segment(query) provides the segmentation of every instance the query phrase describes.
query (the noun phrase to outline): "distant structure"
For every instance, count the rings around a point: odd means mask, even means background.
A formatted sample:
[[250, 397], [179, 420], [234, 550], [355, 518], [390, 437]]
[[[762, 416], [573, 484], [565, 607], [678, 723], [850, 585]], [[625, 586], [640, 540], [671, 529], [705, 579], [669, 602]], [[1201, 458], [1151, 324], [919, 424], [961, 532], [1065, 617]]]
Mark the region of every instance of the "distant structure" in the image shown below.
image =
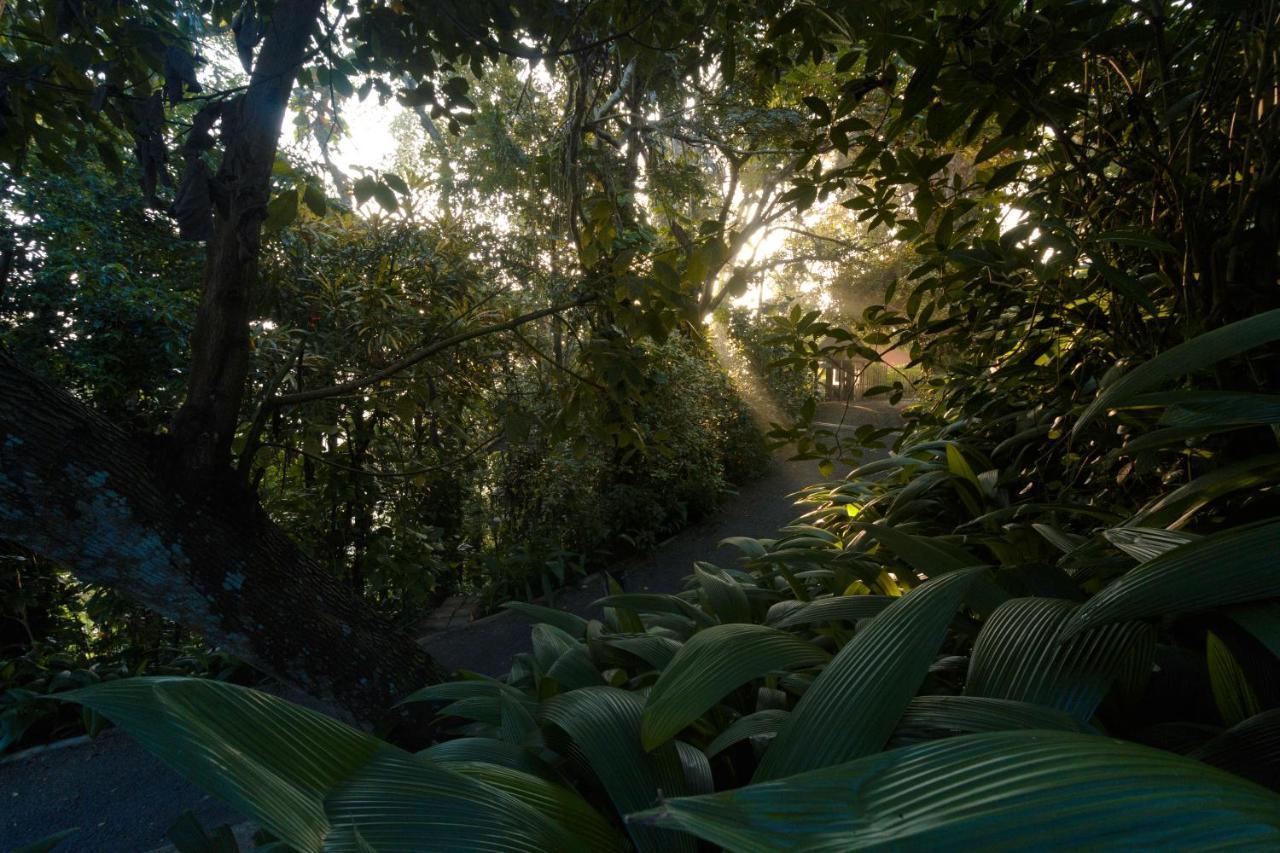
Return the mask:
[[862, 398], [867, 389], [891, 384], [895, 381], [903, 382], [907, 396], [914, 396], [914, 390], [909, 381], [903, 375], [891, 368], [904, 368], [909, 359], [903, 354], [895, 351], [885, 354], [884, 359], [887, 364], [873, 363], [861, 358], [828, 358], [819, 368], [819, 380], [828, 401], [847, 401]]

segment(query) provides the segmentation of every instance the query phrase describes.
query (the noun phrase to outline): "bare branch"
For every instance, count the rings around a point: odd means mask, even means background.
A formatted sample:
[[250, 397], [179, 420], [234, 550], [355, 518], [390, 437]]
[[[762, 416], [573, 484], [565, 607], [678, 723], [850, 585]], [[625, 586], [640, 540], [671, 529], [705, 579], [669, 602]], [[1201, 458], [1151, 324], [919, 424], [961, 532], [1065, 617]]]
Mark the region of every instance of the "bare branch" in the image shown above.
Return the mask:
[[637, 57], [633, 57], [624, 68], [617, 87], [592, 115], [591, 122], [597, 122], [623, 98], [630, 86], [636, 67]]

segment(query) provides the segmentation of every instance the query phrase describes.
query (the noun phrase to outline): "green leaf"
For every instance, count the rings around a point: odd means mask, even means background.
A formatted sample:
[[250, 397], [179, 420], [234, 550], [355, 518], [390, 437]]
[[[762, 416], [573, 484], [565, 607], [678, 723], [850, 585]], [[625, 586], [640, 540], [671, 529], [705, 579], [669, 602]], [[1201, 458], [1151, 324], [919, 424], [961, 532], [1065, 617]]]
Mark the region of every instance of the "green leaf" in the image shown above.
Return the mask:
[[1062, 627], [1079, 606], [1074, 602], [1050, 598], [1020, 598], [1005, 602], [986, 620], [973, 646], [964, 695], [1012, 700], [1058, 709], [1084, 722], [1090, 718], [1115, 681], [1124, 674], [1132, 658], [1137, 657], [1139, 670], [1150, 671], [1155, 649], [1155, 631], [1141, 621], [1111, 624], [1080, 633], [1067, 642], [1059, 641]]
[[505, 794], [420, 759], [328, 717], [257, 691], [207, 679], [129, 678], [99, 684], [59, 696], [92, 707], [139, 740], [141, 744], [194, 783], [262, 824], [266, 829], [300, 851], [353, 850], [356, 845], [349, 828], [357, 820], [362, 834], [380, 851], [435, 849], [460, 846], [481, 838], [494, 850], [509, 846], [551, 849], [565, 840], [548, 819]]
[[313, 214], [319, 217], [323, 217], [327, 209], [327, 200], [322, 186], [316, 181], [309, 180], [303, 186], [303, 201]]
[[1160, 528], [1130, 527], [1118, 527], [1103, 531], [1104, 537], [1115, 546], [1140, 562], [1146, 562], [1182, 545], [1200, 538], [1196, 535], [1180, 531], [1171, 531]]
[[1234, 726], [1257, 714], [1263, 709], [1248, 680], [1244, 671], [1224, 642], [1210, 630], [1206, 635], [1206, 653], [1210, 683], [1215, 702], [1226, 726]]
[[925, 677], [959, 605], [981, 570], [959, 570], [925, 583], [885, 609], [849, 642], [811, 684], [764, 756], [754, 778], [759, 782], [845, 761], [881, 749]]
[[512, 699], [526, 703], [530, 709], [536, 710], [536, 703], [516, 688], [491, 678], [484, 677], [472, 679], [451, 681], [423, 687], [401, 700], [397, 705], [402, 705], [417, 702], [448, 702], [476, 698], [492, 700], [496, 704], [499, 696], [504, 694]]
[[372, 195], [381, 207], [388, 211], [395, 212], [399, 207], [399, 199], [393, 190], [383, 182], [374, 182], [371, 189]]
[[296, 219], [298, 210], [298, 198], [299, 194], [296, 187], [291, 187], [276, 195], [268, 202], [266, 219], [263, 224], [263, 229], [270, 233], [277, 232], [287, 227]]
[[[499, 699], [499, 736], [503, 742], [521, 746], [533, 742], [539, 742], [537, 723], [530, 708], [506, 694], [500, 694]], [[598, 683], [601, 679], [587, 683]], [[559, 683], [563, 684], [567, 681], [562, 679]], [[551, 671], [555, 673], [555, 666]]]
[[571, 636], [580, 639], [586, 636], [587, 621], [573, 613], [553, 608], [517, 601], [511, 601], [503, 603], [502, 608], [517, 612], [533, 621], [550, 624]]
[[[166, 831], [165, 836], [170, 842], [178, 853], [214, 853], [211, 840], [201, 824], [192, 811], [188, 809], [183, 811], [179, 817]], [[238, 853], [238, 847], [232, 847], [233, 853]]]
[[1021, 701], [975, 696], [927, 695], [912, 699], [894, 731], [890, 744], [898, 746], [916, 742], [985, 732], [1021, 729], [1046, 729], [1076, 732], [1091, 730], [1070, 714], [1044, 706]]
[[983, 490], [981, 484], [971, 466], [964, 456], [962, 451], [955, 444], [950, 443], [946, 444], [946, 453], [948, 468], [951, 474], [967, 481], [981, 494]]
[[764, 556], [767, 552], [764, 546], [757, 539], [741, 536], [735, 536], [720, 540], [719, 545], [736, 547], [748, 558], [752, 559]]
[[1253, 456], [1201, 475], [1150, 504], [1132, 517], [1128, 523], [1147, 526], [1179, 526], [1207, 504], [1227, 494], [1253, 488], [1264, 488], [1273, 484], [1280, 476], [1280, 453]]
[[903, 93], [901, 111], [903, 118], [910, 118], [922, 111], [932, 100], [934, 84], [938, 77], [942, 65], [940, 51], [937, 47], [931, 47], [928, 54], [933, 58], [920, 64], [914, 72]]
[[[684, 791], [684, 775], [675, 748], [671, 744], [647, 754], [642, 747], [639, 733], [644, 700], [636, 694], [610, 687], [589, 687], [554, 696], [542, 708], [541, 721], [568, 735], [576, 752], [581, 755], [622, 815], [652, 804], [661, 792]], [[678, 849], [693, 851], [694, 843], [687, 836], [640, 827], [629, 827], [631, 837], [641, 851]]]
[[1171, 348], [1129, 371], [1104, 389], [1084, 411], [1073, 427], [1072, 434], [1077, 433], [1102, 411], [1127, 404], [1137, 395], [1161, 383], [1196, 370], [1204, 369], [1221, 360], [1273, 341], [1280, 339], [1280, 309], [1274, 309], [1197, 336]]
[[430, 849], [485, 849], [495, 853], [513, 848], [591, 850], [590, 841], [578, 837], [567, 825], [558, 822], [564, 815], [541, 812], [506, 791], [385, 745], [375, 758], [344, 779], [325, 797], [324, 805], [334, 830], [325, 838], [324, 853], [359, 853], [371, 849], [383, 853], [407, 853]]
[[584, 648], [569, 649], [562, 653], [546, 671], [546, 675], [554, 680], [562, 687], [569, 690], [606, 683], [604, 678], [591, 661], [590, 656]]
[[1154, 316], [1159, 315], [1159, 308], [1148, 293], [1146, 288], [1134, 277], [1098, 258], [1092, 258], [1092, 267], [1098, 270], [1106, 281], [1123, 297], [1141, 306], [1150, 314]]
[[480, 761], [450, 763], [448, 769], [502, 791], [521, 801], [540, 814], [552, 816], [575, 836], [578, 848], [585, 851], [622, 851], [627, 849], [626, 843], [600, 813], [593, 808], [577, 793], [543, 778], [514, 769]]
[[1205, 427], [1251, 423], [1271, 424], [1280, 423], [1280, 395], [1217, 391], [1176, 390], [1167, 392], [1152, 392], [1134, 397], [1129, 404], [1136, 407], [1165, 406], [1166, 410], [1159, 421], [1163, 425], [1173, 427]]
[[1191, 757], [1250, 780], [1273, 790], [1280, 789], [1280, 709], [1272, 709], [1250, 717], [1218, 735], [1189, 753]]
[[[646, 628], [638, 613], [634, 609], [626, 608], [617, 608], [605, 606], [603, 610], [604, 619], [614, 631], [632, 633], [644, 633]], [[622, 586], [606, 571], [605, 575], [607, 592], [611, 595], [624, 595]], [[592, 606], [598, 606], [598, 602]]]
[[684, 617], [702, 626], [710, 626], [716, 624], [714, 619], [699, 608], [677, 596], [652, 593], [622, 593], [605, 597], [594, 602], [593, 606], [609, 607], [630, 610], [638, 614], [647, 612], [667, 613]]
[[441, 764], [463, 762], [481, 762], [506, 767], [529, 774], [543, 776], [549, 772], [547, 766], [532, 754], [530, 750], [510, 742], [487, 737], [462, 737], [438, 743], [415, 754]]
[[919, 536], [904, 532], [891, 525], [852, 521], [847, 524], [852, 529], [862, 531], [896, 554], [913, 568], [931, 577], [956, 570], [980, 565], [982, 561], [958, 547], [934, 538]]
[[802, 102], [812, 110], [820, 124], [829, 124], [832, 119], [832, 113], [830, 108], [826, 102], [822, 99], [814, 96], [807, 96], [802, 98]]
[[533, 626], [531, 633], [534, 657], [545, 674], [567, 689], [604, 684], [604, 679], [592, 662], [583, 643], [553, 625], [546, 623], [538, 623]]
[[697, 748], [683, 741], [675, 741], [674, 743], [686, 783], [686, 789], [691, 795], [712, 793], [715, 789], [714, 776], [707, 755]]
[[403, 178], [396, 174], [387, 172], [382, 174], [382, 181], [391, 189], [395, 192], [401, 195], [410, 195], [410, 190]]
[[788, 711], [774, 708], [761, 710], [740, 717], [716, 737], [706, 749], [705, 754], [711, 758], [740, 741], [753, 737], [776, 735], [788, 716]]
[[383, 745], [376, 739], [332, 719], [259, 692], [215, 681], [173, 678], [136, 678], [107, 682], [65, 694], [61, 698], [87, 705], [112, 720], [165, 762], [200, 787], [262, 823], [269, 831], [302, 850], [319, 850], [331, 826], [324, 809], [324, 797], [345, 778], [372, 761]]
[[1280, 602], [1262, 602], [1227, 609], [1227, 615], [1266, 647], [1275, 657], [1280, 658]]
[[[894, 597], [877, 595], [849, 595], [815, 600], [780, 610], [781, 615], [774, 620], [772, 607], [767, 621], [774, 627], [780, 629], [821, 622], [840, 621], [854, 622], [863, 619], [874, 617], [895, 601]], [[779, 604], [793, 604], [790, 600]]]
[[617, 635], [604, 637], [607, 644], [621, 649], [643, 660], [656, 670], [661, 671], [668, 665], [683, 645], [672, 638], [652, 634], [627, 636]]
[[1117, 229], [1095, 235], [1092, 239], [1097, 242], [1102, 242], [1146, 248], [1156, 251], [1170, 253], [1176, 251], [1172, 245], [1147, 232], [1136, 229]]
[[629, 824], [681, 829], [733, 851], [901, 849], [919, 850], [1120, 849], [1270, 848], [1280, 844], [1280, 797], [1249, 782], [1177, 754], [1098, 736], [1046, 731], [1017, 731], [965, 736], [910, 746], [833, 767], [707, 796], [668, 799], [655, 809], [628, 817]]
[[[889, 524], [850, 521], [848, 527], [862, 531], [896, 554], [913, 568], [929, 577], [935, 577], [942, 574], [980, 565], [982, 561], [958, 546], [934, 537], [917, 536], [900, 530]], [[984, 577], [976, 581], [971, 589], [971, 605], [981, 613], [989, 613], [1009, 596], [988, 579]]]
[[785, 671], [827, 663], [829, 654], [810, 643], [780, 630], [759, 625], [727, 624], [702, 630], [686, 642], [652, 687], [645, 705], [641, 729], [643, 746], [649, 751], [672, 738], [733, 690], [750, 681], [776, 671]]
[[371, 176], [366, 175], [357, 179], [354, 183], [352, 189], [357, 205], [362, 205], [373, 196], [377, 181]]
[[709, 563], [699, 562], [694, 565], [694, 577], [701, 590], [704, 602], [721, 623], [738, 622], [751, 622], [751, 609], [745, 591], [741, 585], [721, 569]]
[[1063, 637], [1068, 638], [1084, 630], [1104, 624], [1180, 612], [1205, 610], [1212, 607], [1280, 596], [1280, 573], [1275, 570], [1276, 554], [1280, 552], [1280, 520], [1272, 519], [1223, 531], [1180, 546], [1134, 568], [1081, 606], [1064, 625]]

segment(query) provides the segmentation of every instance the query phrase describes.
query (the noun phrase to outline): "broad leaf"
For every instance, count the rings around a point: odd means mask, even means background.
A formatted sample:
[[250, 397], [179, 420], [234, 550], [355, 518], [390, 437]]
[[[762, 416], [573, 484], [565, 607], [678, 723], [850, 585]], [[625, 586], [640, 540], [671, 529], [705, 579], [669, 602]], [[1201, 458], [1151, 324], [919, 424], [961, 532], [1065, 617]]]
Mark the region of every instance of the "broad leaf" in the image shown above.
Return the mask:
[[1276, 571], [1276, 556], [1280, 551], [1280, 520], [1273, 519], [1231, 529], [1182, 545], [1132, 569], [1081, 606], [1065, 624], [1062, 636], [1069, 637], [1094, 626], [1179, 612], [1202, 610], [1221, 605], [1239, 603], [1280, 596], [1280, 572]]
[[857, 634], [824, 669], [807, 690], [765, 754], [754, 778], [760, 782], [846, 761], [881, 749], [926, 675], [959, 605], [981, 569], [961, 569], [925, 583], [888, 607]]
[[941, 540], [906, 533], [890, 525], [861, 522], [849, 522], [850, 529], [861, 531], [898, 556], [916, 570], [930, 577], [968, 567], [980, 565], [983, 561], [968, 553], [964, 549]]
[[1190, 756], [1258, 783], [1273, 790], [1280, 790], [1280, 709], [1272, 709], [1251, 717], [1216, 736], [1191, 752]]
[[1131, 401], [1133, 405], [1168, 406], [1160, 419], [1162, 425], [1173, 427], [1192, 427], [1213, 428], [1229, 424], [1280, 423], [1280, 396], [1254, 393], [1180, 390], [1171, 392], [1143, 394]]
[[1172, 753], [1098, 736], [1046, 731], [1020, 731], [973, 735], [909, 746], [836, 766], [708, 796], [669, 799], [656, 809], [629, 816], [629, 823], [681, 829], [732, 851], [902, 849], [931, 850], [1272, 848], [1280, 844], [1280, 797], [1239, 777]]
[[712, 627], [695, 634], [680, 650], [653, 686], [645, 706], [641, 730], [644, 747], [650, 750], [668, 740], [739, 686], [773, 672], [823, 664], [830, 659], [829, 654], [812, 644], [780, 630], [758, 625], [731, 624]]
[[684, 617], [700, 625], [709, 626], [715, 624], [715, 620], [696, 606], [677, 596], [652, 593], [623, 593], [605, 597], [594, 602], [592, 606], [598, 606], [629, 610], [638, 614], [649, 613], [666, 613]]
[[543, 815], [553, 815], [558, 822], [573, 832], [583, 842], [583, 849], [593, 851], [621, 851], [628, 848], [624, 840], [602, 816], [575, 792], [538, 776], [515, 769], [481, 761], [449, 763], [448, 769], [503, 791], [525, 803]]
[[[385, 747], [378, 757], [341, 781], [323, 802], [334, 829], [324, 842], [325, 853], [366, 853], [370, 849], [385, 853], [415, 853], [422, 850], [474, 850], [505, 851], [512, 848], [595, 850], [597, 833], [578, 834], [572, 813], [544, 811], [530, 804], [530, 795], [515, 796], [505, 789], [390, 747]], [[488, 764], [492, 775], [508, 776], [519, 772]], [[551, 785], [520, 773], [532, 790]]]
[[1131, 658], [1138, 657], [1138, 669], [1150, 670], [1155, 650], [1155, 631], [1147, 624], [1135, 621], [1102, 626], [1082, 633], [1065, 642], [1060, 641], [1061, 628], [1079, 606], [1073, 602], [1049, 598], [1019, 598], [1003, 603], [985, 622], [974, 644], [964, 694], [1019, 701], [1061, 710], [1084, 722], [1090, 718], [1115, 681], [1124, 673]]
[[1211, 502], [1225, 495], [1244, 490], [1269, 487], [1280, 479], [1280, 453], [1254, 456], [1203, 474], [1146, 506], [1130, 520], [1132, 525], [1178, 527], [1184, 524], [1198, 511]]
[[1234, 726], [1259, 713], [1262, 709], [1260, 702], [1248, 680], [1245, 672], [1228, 647], [1217, 635], [1210, 631], [1206, 634], [1206, 655], [1212, 693], [1224, 723], [1229, 726]]
[[1181, 531], [1172, 531], [1159, 528], [1129, 527], [1118, 527], [1109, 529], [1103, 532], [1104, 537], [1119, 549], [1140, 562], [1145, 562], [1153, 559], [1168, 551], [1201, 537]]
[[1273, 309], [1202, 334], [1169, 349], [1129, 371], [1103, 389], [1081, 415], [1073, 427], [1073, 434], [1078, 432], [1102, 411], [1128, 403], [1136, 396], [1168, 380], [1208, 367], [1221, 360], [1267, 343], [1280, 339], [1280, 309]]
[[1228, 616], [1257, 639], [1276, 657], [1280, 659], [1280, 602], [1261, 602], [1230, 608], [1227, 612]]
[[1089, 728], [1067, 713], [1043, 706], [1020, 701], [973, 696], [929, 695], [912, 699], [893, 733], [891, 744], [898, 746], [916, 742], [977, 733], [1021, 729], [1045, 729], [1085, 733]]
[[707, 757], [713, 757], [729, 747], [743, 740], [753, 737], [776, 735], [789, 713], [781, 709], [772, 708], [757, 711], [743, 716], [736, 720], [710, 743], [706, 750]]
[[462, 737], [438, 743], [415, 754], [438, 763], [468, 763], [481, 762], [506, 767], [532, 775], [546, 776], [549, 768], [526, 748], [503, 740], [485, 737]]
[[703, 751], [683, 741], [675, 741], [675, 747], [686, 783], [686, 790], [692, 795], [710, 793], [715, 789], [714, 778], [708, 757]]
[[853, 622], [875, 616], [896, 600], [894, 597], [874, 595], [848, 595], [821, 599], [778, 610], [781, 615], [776, 620], [772, 618], [775, 611], [771, 608], [768, 621], [772, 626], [779, 629], [822, 622], [839, 621]]
[[704, 606], [708, 607], [721, 623], [745, 623], [751, 621], [751, 608], [745, 591], [742, 586], [721, 569], [709, 563], [701, 562], [695, 564], [694, 575], [702, 593]]
[[[556, 696], [543, 705], [542, 722], [565, 733], [571, 742], [573, 751], [580, 756], [599, 781], [620, 813], [625, 814], [652, 804], [661, 792], [683, 791], [685, 782], [682, 767], [674, 747], [669, 744], [651, 753], [646, 753], [641, 746], [640, 729], [643, 701], [640, 695], [611, 687], [588, 687]], [[640, 827], [631, 827], [631, 835], [639, 850], [693, 849], [692, 841], [687, 837]]]
[[353, 827], [379, 851], [462, 848], [500, 850], [512, 847], [553, 850], [565, 844], [582, 846], [552, 820], [502, 792], [405, 752], [325, 716], [260, 692], [212, 680], [169, 678], [132, 678], [100, 684], [63, 695], [105, 715], [188, 779], [254, 819], [299, 851], [358, 850]]
[[638, 635], [607, 636], [602, 639], [609, 645], [623, 650], [644, 661], [656, 670], [662, 671], [680, 650], [682, 644], [670, 638], [653, 634], [642, 634]]
[[526, 602], [510, 601], [502, 605], [505, 609], [512, 610], [536, 622], [543, 622], [552, 625], [571, 636], [577, 638], [581, 638], [585, 636], [587, 621], [572, 613], [554, 608], [531, 604]]

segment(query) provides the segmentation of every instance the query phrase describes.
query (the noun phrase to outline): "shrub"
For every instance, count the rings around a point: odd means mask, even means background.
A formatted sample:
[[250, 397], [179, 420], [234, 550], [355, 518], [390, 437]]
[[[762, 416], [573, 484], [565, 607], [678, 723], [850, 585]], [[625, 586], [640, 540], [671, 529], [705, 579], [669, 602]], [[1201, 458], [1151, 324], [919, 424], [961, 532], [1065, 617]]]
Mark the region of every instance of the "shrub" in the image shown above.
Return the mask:
[[[524, 849], [695, 849], [699, 838], [737, 851], [807, 846], [847, 849], [882, 846], [1272, 846], [1280, 840], [1280, 759], [1275, 750], [1280, 713], [1276, 694], [1280, 516], [1225, 522], [1203, 535], [1146, 524], [1206, 499], [1219, 479], [1174, 488], [1127, 516], [1097, 507], [1013, 502], [986, 456], [943, 433], [862, 466], [846, 482], [809, 489], [804, 518], [771, 540], [730, 539], [743, 556], [739, 569], [697, 564], [687, 590], [677, 596], [619, 592], [602, 599], [600, 620], [533, 606], [533, 643], [503, 680], [473, 677], [423, 688], [404, 701], [435, 706], [446, 737], [417, 756], [269, 697], [203, 681], [133, 680], [84, 689], [72, 697], [118, 722], [154, 751], [298, 848], [404, 850], [446, 846], [477, 837]], [[1110, 384], [1076, 422], [1081, 430], [1102, 408], [1152, 404], [1151, 389], [1186, 370], [1280, 337], [1280, 310], [1174, 347]], [[1160, 405], [1199, 411], [1198, 425], [1270, 419], [1272, 410], [1183, 391], [1163, 394]], [[1235, 482], [1234, 487], [1266, 494], [1272, 479]]]

